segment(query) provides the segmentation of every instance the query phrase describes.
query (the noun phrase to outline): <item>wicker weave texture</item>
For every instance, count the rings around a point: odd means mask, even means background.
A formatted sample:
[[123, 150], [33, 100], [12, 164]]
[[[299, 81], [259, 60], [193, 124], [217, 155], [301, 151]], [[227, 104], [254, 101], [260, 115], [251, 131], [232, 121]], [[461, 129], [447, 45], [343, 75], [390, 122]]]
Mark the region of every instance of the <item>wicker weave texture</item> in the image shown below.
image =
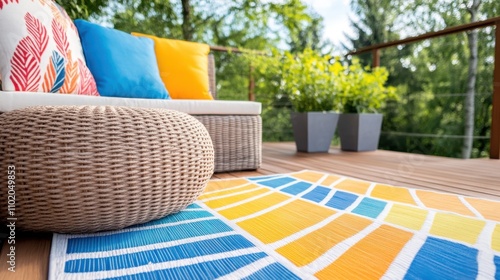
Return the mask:
[[199, 121], [205, 125], [212, 139], [214, 145], [215, 155], [215, 172], [222, 172], [242, 170], [254, 170], [260, 167], [262, 160], [262, 124], [261, 117], [257, 115], [194, 115]]
[[[41, 106], [17, 110], [0, 115], [0, 162], [2, 186], [7, 182], [7, 167], [14, 164], [16, 173], [15, 181], [16, 199], [15, 208], [16, 228], [26, 230], [64, 232], [87, 232], [116, 229], [152, 220], [182, 210], [199, 196], [213, 173], [214, 165], [214, 151], [210, 136], [204, 126], [194, 118], [186, 114], [169, 110], [102, 106]], [[7, 192], [4, 187], [0, 194], [1, 209], [7, 209]], [[7, 211], [0, 211], [0, 217], [5, 223], [7, 216]]]

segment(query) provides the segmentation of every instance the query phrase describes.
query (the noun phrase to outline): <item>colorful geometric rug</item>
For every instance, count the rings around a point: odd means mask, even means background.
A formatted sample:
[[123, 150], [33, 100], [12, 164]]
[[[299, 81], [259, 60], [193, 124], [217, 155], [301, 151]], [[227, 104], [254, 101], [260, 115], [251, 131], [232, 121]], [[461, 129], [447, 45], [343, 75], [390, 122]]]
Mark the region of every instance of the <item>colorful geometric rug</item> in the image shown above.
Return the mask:
[[117, 231], [80, 235], [54, 234], [50, 259], [49, 279], [93, 279], [100, 278], [125, 279], [372, 279], [500, 279], [500, 202], [435, 192], [396, 187], [311, 171], [303, 171], [295, 173], [260, 177], [211, 181], [202, 196], [185, 210], [159, 220]]

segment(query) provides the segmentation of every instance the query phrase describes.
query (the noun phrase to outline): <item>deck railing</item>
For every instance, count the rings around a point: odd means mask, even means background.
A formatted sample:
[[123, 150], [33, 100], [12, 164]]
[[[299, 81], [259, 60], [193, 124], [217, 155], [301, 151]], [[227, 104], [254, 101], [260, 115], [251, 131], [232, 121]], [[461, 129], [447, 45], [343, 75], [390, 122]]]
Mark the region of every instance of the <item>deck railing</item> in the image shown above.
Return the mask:
[[[251, 101], [255, 101], [255, 80], [253, 75], [254, 69], [253, 65], [249, 65], [249, 73], [248, 77], [249, 81], [248, 92], [248, 100]], [[231, 53], [243, 53], [243, 51], [237, 48], [218, 46], [210, 46], [210, 50], [213, 51]]]
[[[491, 120], [490, 143], [490, 158], [495, 159], [500, 159], [500, 17], [496, 17], [485, 20], [461, 25], [447, 28], [439, 31], [431, 32], [416, 36], [394, 41], [364, 47], [350, 52], [346, 55], [356, 55], [371, 52], [372, 54], [373, 67], [379, 67], [381, 57], [380, 50], [400, 45], [405, 45], [429, 39], [467, 31], [491, 26], [495, 27], [495, 39], [494, 62], [493, 85], [492, 110]], [[248, 100], [255, 101], [255, 80], [252, 74], [254, 70], [252, 65], [249, 65], [248, 78]], [[228, 47], [216, 46], [211, 46], [211, 51], [221, 52], [242, 53], [240, 49]]]
[[426, 33], [418, 36], [410, 37], [405, 39], [388, 42], [365, 47], [350, 52], [346, 55], [356, 55], [371, 52], [372, 54], [373, 67], [377, 67], [380, 66], [380, 50], [391, 47], [400, 45], [404, 45], [421, 41], [428, 39], [444, 36], [490, 26], [495, 26], [495, 41], [494, 62], [493, 85], [492, 112], [490, 139], [490, 158], [495, 159], [500, 159], [500, 17], [496, 17], [485, 20], [452, 27], [438, 31]]

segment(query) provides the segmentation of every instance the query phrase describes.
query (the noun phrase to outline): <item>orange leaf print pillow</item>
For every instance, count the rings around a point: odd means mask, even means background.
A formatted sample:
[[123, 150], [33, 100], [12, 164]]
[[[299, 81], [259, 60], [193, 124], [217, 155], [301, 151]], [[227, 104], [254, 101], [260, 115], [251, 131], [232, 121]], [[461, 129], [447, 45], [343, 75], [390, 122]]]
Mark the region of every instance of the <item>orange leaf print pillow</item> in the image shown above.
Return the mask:
[[2, 83], [2, 90], [7, 91], [34, 92], [60, 93], [99, 96], [94, 78], [86, 65], [79, 36], [76, 28], [64, 9], [51, 0], [13, 0], [11, 1], [0, 1], [0, 35], [0, 51], [2, 55], [0, 59], [0, 72]]

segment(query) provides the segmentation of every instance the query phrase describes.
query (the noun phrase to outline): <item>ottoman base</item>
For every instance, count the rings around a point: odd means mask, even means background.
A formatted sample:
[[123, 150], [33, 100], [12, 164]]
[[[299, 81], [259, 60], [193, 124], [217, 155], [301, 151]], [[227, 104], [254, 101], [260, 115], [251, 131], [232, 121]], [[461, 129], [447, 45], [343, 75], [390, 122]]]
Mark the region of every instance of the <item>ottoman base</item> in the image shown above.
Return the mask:
[[[159, 109], [146, 109], [104, 106], [41, 106], [12, 111], [0, 115], [0, 168], [5, 171], [10, 167], [15, 169], [15, 178], [11, 177], [15, 192], [15, 211], [13, 216], [17, 218], [16, 227], [21, 230], [63, 232], [89, 232], [118, 229], [135, 224], [150, 221], [181, 210], [194, 201], [201, 193], [213, 173], [214, 165], [214, 152], [210, 136], [204, 126], [194, 118], [184, 113]], [[1, 209], [8, 209], [8, 191], [0, 191]], [[0, 211], [0, 218], [4, 222], [9, 218], [7, 211]], [[7, 172], [2, 172], [1, 181], [8, 182]]]

